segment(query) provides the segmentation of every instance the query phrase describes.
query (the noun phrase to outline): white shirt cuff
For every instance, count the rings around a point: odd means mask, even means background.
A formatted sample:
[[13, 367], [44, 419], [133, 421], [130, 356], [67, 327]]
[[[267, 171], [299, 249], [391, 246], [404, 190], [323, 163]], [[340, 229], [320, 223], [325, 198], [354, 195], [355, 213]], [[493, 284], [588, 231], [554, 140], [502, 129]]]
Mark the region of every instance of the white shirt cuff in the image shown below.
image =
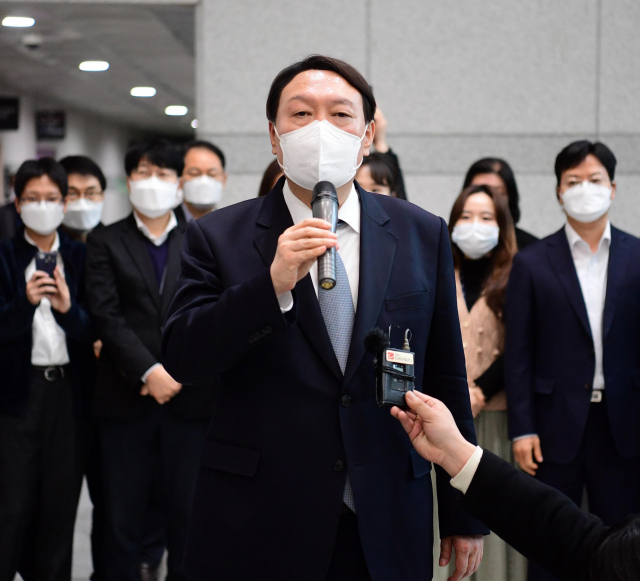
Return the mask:
[[450, 480], [450, 484], [465, 495], [477, 470], [483, 454], [483, 450], [478, 446], [463, 468], [455, 477]]
[[160, 363], [156, 363], [146, 371], [146, 373], [142, 376], [141, 380], [143, 384], [147, 382], [149, 375], [158, 367], [162, 365]]
[[291, 291], [287, 291], [279, 296], [278, 300], [280, 307], [282, 313], [286, 313], [292, 309], [294, 303], [292, 293]]
[[523, 435], [513, 438], [513, 440], [511, 441], [515, 442], [522, 439], [533, 437], [538, 437], [538, 435], [533, 433], [531, 434], [527, 434]]

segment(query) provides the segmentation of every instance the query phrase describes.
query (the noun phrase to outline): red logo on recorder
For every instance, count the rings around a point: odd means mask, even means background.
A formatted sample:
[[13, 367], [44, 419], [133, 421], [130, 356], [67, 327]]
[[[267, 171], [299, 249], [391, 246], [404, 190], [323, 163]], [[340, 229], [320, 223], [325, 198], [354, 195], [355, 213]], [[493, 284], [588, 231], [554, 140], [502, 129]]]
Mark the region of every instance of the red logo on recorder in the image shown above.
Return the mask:
[[387, 356], [388, 360], [393, 360], [395, 354], [391, 351], [387, 353]]

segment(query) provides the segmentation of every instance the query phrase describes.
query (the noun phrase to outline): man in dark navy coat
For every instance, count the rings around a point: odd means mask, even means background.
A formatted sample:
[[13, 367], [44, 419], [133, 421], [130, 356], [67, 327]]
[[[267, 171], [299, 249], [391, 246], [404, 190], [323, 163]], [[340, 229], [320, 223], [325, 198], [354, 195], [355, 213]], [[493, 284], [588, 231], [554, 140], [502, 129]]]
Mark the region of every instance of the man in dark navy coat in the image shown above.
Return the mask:
[[[640, 510], [640, 282], [640, 240], [609, 225], [608, 210], [615, 195], [615, 156], [604, 144], [581, 141], [568, 145], [555, 160], [559, 199], [567, 215], [567, 224], [558, 232], [519, 253], [514, 260], [506, 301], [506, 374], [510, 436], [514, 441], [514, 454], [521, 468], [544, 482], [562, 491], [579, 506], [586, 486], [589, 509], [609, 526]], [[554, 578], [536, 567], [531, 567], [530, 580]]]
[[[186, 572], [196, 579], [273, 580], [324, 580], [427, 581], [432, 578], [432, 507], [431, 464], [414, 452], [400, 425], [376, 404], [372, 356], [365, 353], [364, 336], [373, 327], [411, 329], [417, 387], [446, 401], [466, 438], [475, 441], [456, 305], [451, 249], [444, 221], [403, 201], [365, 192], [353, 180], [358, 165], [368, 152], [374, 133], [375, 100], [365, 79], [347, 63], [316, 55], [283, 70], [273, 82], [267, 105], [272, 147], [286, 173], [267, 196], [225, 208], [192, 223], [185, 234], [178, 288], [168, 314], [163, 337], [164, 364], [177, 381], [193, 384], [219, 377], [212, 419], [203, 451], [185, 558]], [[455, 505], [459, 493], [450, 487], [445, 473], [437, 469], [443, 565], [456, 549], [456, 581], [474, 572], [481, 559], [484, 528]], [[337, 239], [324, 221], [311, 218], [311, 188], [324, 178], [336, 185], [340, 206]], [[316, 258], [337, 244], [337, 286], [329, 292], [319, 288]], [[391, 344], [401, 346], [400, 331]]]

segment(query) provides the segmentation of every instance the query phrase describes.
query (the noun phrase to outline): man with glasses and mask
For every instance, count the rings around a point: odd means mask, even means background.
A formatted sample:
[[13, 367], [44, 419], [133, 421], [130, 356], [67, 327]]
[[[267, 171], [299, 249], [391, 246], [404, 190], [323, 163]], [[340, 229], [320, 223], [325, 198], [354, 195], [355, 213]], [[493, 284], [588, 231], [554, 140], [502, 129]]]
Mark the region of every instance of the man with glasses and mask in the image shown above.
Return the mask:
[[[586, 488], [589, 510], [609, 526], [640, 510], [640, 307], [640, 240], [611, 226], [608, 212], [616, 194], [615, 171], [617, 158], [605, 144], [583, 140], [569, 144], [556, 157], [557, 198], [568, 219], [563, 229], [518, 253], [514, 259], [507, 292], [505, 312], [506, 327], [505, 372], [510, 434], [515, 458], [521, 469], [563, 493], [580, 506]], [[529, 581], [551, 580], [555, 577], [530, 562]]]
[[90, 231], [97, 227], [100, 223], [104, 201], [104, 192], [106, 188], [106, 179], [101, 169], [91, 158], [80, 155], [63, 157], [59, 162], [67, 173], [69, 188], [67, 199], [67, 211], [63, 220], [63, 226], [72, 237], [84, 243]]
[[[373, 327], [411, 329], [411, 349], [416, 355], [416, 387], [446, 400], [466, 438], [475, 442], [458, 316], [451, 250], [446, 222], [402, 200], [365, 193], [353, 179], [374, 138], [375, 99], [367, 82], [353, 67], [336, 59], [315, 55], [282, 70], [274, 80], [266, 103], [272, 149], [285, 174], [267, 196], [220, 209], [191, 224], [185, 235], [178, 288], [165, 325], [163, 348], [166, 369], [179, 381], [197, 384], [216, 376], [218, 383], [210, 428], [203, 449], [185, 560], [186, 571], [195, 579], [273, 580], [288, 581], [431, 579], [433, 532], [431, 465], [412, 450], [401, 427], [376, 404], [373, 356], [365, 353], [364, 337]], [[441, 566], [448, 563], [455, 549], [456, 581], [474, 572], [480, 563], [485, 528], [456, 507], [458, 493], [449, 486], [447, 476], [437, 468], [442, 545]], [[319, 180], [329, 180], [336, 188], [340, 209], [337, 236], [326, 221], [312, 218], [311, 191]], [[317, 257], [336, 247], [337, 284], [331, 291], [318, 288]], [[399, 347], [399, 337], [392, 335], [392, 345]]]
[[178, 149], [163, 139], [135, 144], [126, 154], [125, 167], [133, 213], [122, 221], [93, 231], [87, 239], [87, 276], [88, 302], [103, 346], [98, 364], [94, 409], [100, 420], [99, 426], [108, 522], [107, 532], [106, 579], [150, 578], [141, 561], [141, 552], [148, 532], [147, 519], [154, 489], [159, 489], [167, 542], [169, 575], [174, 579], [185, 579], [180, 569], [201, 444], [204, 438], [211, 405], [211, 390], [206, 387], [184, 387], [165, 370], [160, 350], [161, 330], [165, 314], [174, 295], [179, 269], [179, 254], [186, 222], [177, 219], [174, 209], [179, 203], [178, 188], [184, 161]]
[[95, 368], [92, 346], [94, 336], [85, 304], [84, 265], [84, 245], [73, 241], [60, 228], [66, 211], [67, 179], [64, 169], [50, 157], [23, 162], [15, 177], [16, 207], [23, 224], [12, 238], [0, 242], [0, 399], [0, 579], [12, 580], [18, 571], [24, 579], [58, 580], [70, 578], [74, 523], [82, 479], [80, 417], [88, 413]]

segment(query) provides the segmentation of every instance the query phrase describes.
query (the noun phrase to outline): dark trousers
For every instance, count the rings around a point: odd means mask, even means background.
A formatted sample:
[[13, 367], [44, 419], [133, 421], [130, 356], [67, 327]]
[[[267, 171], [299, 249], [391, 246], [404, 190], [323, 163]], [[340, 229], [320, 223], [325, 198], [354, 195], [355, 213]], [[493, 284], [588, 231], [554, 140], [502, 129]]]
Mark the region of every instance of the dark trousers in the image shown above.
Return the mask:
[[[106, 513], [103, 485], [102, 466], [98, 425], [98, 420], [90, 419], [82, 422], [83, 441], [86, 447], [85, 452], [84, 474], [87, 482], [87, 487], [92, 504], [91, 549], [93, 569], [90, 581], [105, 581], [105, 547]], [[140, 563], [147, 563], [154, 567], [158, 567], [163, 556], [165, 541], [165, 534], [162, 511], [156, 477], [149, 509], [149, 516], [146, 526], [147, 531], [144, 538], [140, 558]]]
[[326, 581], [371, 581], [362, 546], [358, 529], [357, 516], [347, 508], [341, 516], [333, 555]]
[[78, 420], [74, 412], [74, 390], [69, 378], [51, 382], [45, 380], [42, 372], [33, 369], [26, 412], [21, 416], [0, 415], [0, 581], [13, 581], [16, 572], [20, 573], [25, 581], [70, 581], [75, 518], [82, 480], [82, 454], [79, 438]]
[[[621, 521], [629, 515], [640, 511], [640, 458], [625, 459], [620, 456], [614, 443], [607, 412], [606, 398], [600, 403], [592, 403], [580, 451], [575, 459], [567, 464], [540, 463], [536, 477], [537, 479], [559, 490], [580, 506], [585, 488], [590, 512], [601, 518], [606, 525], [612, 525]], [[554, 577], [536, 564], [529, 563], [528, 581], [556, 581]]]
[[159, 406], [143, 418], [134, 420], [102, 420], [100, 428], [104, 489], [107, 510], [106, 579], [114, 581], [139, 580], [139, 567], [143, 544], [148, 531], [149, 512], [153, 486], [158, 487], [166, 533], [166, 543], [168, 551], [168, 581], [187, 579], [181, 570], [189, 517], [202, 446], [208, 425], [208, 420], [179, 420], [168, 407]]

